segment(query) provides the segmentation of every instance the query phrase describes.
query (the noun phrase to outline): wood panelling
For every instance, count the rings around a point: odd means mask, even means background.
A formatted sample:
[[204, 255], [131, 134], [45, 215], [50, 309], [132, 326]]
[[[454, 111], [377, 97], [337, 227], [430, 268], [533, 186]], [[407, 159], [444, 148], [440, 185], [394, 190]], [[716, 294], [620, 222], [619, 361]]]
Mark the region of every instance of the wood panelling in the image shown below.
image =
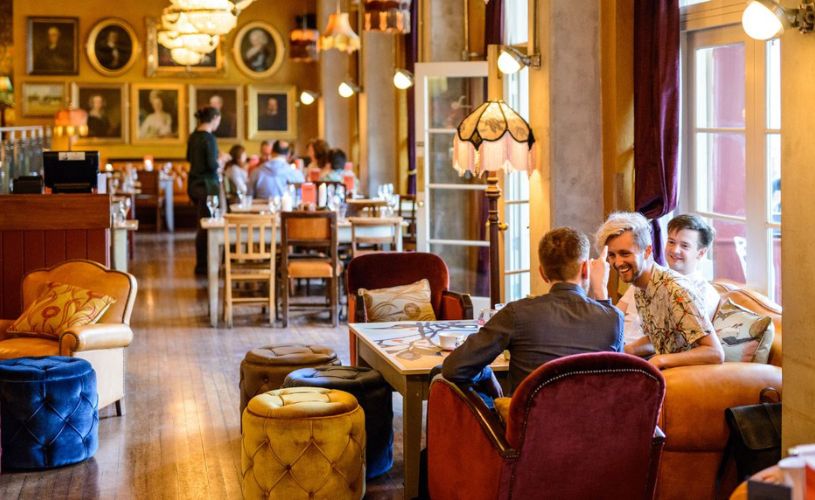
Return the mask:
[[17, 318], [22, 311], [20, 288], [23, 277], [32, 270], [50, 266], [68, 259], [90, 259], [109, 266], [110, 230], [109, 199], [107, 195], [13, 195], [0, 197], [0, 278], [0, 318]]

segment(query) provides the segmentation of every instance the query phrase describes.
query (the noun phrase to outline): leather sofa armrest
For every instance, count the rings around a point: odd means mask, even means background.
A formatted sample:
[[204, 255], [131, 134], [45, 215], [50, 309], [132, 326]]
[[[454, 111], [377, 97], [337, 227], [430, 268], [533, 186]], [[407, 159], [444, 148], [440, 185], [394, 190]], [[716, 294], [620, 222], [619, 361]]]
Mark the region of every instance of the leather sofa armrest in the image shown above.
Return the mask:
[[782, 390], [782, 373], [780, 367], [764, 364], [729, 362], [717, 365], [683, 366], [662, 371], [666, 381], [666, 394], [658, 423], [667, 436], [665, 449], [671, 451], [722, 451], [725, 447], [729, 434], [724, 414], [726, 408], [759, 403], [760, 390], [769, 386]]
[[455, 292], [446, 290], [442, 292], [441, 303], [441, 317], [437, 319], [448, 320], [462, 320], [473, 319], [473, 306], [471, 298], [469, 294]]
[[7, 337], [6, 332], [7, 330], [15, 320], [10, 320], [0, 319], [0, 340], [4, 340]]
[[61, 334], [60, 338], [60, 352], [64, 353], [126, 347], [130, 344], [133, 338], [133, 332], [129, 326], [121, 323], [99, 323], [73, 328]]

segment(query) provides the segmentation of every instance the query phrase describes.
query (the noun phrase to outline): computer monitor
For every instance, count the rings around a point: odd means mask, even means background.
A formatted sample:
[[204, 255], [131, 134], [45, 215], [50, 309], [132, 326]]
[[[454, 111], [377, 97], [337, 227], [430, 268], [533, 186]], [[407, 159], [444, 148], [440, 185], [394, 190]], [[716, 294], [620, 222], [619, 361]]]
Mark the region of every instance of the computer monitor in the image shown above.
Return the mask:
[[91, 193], [97, 184], [97, 176], [99, 172], [99, 151], [46, 151], [43, 158], [44, 174], [44, 186], [51, 188], [53, 193]]

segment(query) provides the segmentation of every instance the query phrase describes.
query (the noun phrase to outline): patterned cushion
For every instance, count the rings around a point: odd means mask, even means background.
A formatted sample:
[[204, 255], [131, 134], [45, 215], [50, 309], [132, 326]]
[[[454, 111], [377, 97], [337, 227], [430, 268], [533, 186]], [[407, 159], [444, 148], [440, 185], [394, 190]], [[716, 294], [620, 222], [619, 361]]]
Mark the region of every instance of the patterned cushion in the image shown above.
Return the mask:
[[729, 299], [719, 306], [713, 321], [714, 327], [724, 350], [726, 362], [744, 362], [767, 363], [774, 336], [774, 328], [770, 317], [759, 315], [734, 303]]
[[50, 282], [41, 296], [31, 304], [15, 322], [6, 330], [10, 333], [39, 336], [57, 339], [63, 332], [73, 328], [96, 323], [116, 300], [109, 296], [71, 285], [54, 282]]
[[357, 292], [363, 298], [368, 322], [374, 322], [401, 321], [405, 320], [432, 321], [437, 320], [431, 303], [431, 291], [428, 279], [423, 279], [411, 284], [387, 288], [368, 290], [362, 287]]

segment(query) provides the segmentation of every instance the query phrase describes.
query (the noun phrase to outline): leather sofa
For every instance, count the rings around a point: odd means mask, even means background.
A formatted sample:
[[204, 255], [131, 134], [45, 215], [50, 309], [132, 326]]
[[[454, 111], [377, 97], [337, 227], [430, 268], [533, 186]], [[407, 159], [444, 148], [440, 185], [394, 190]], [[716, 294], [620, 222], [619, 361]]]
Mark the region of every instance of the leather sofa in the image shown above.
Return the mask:
[[775, 328], [775, 336], [768, 364], [742, 363], [730, 362], [718, 365], [679, 367], [663, 371], [667, 386], [666, 395], [658, 425], [667, 435], [658, 477], [656, 497], [662, 500], [727, 498], [738, 483], [733, 463], [729, 465], [717, 493], [716, 478], [729, 435], [724, 413], [726, 408], [758, 403], [760, 390], [768, 386], [782, 390], [782, 338], [781, 307], [759, 293], [724, 282], [714, 284], [722, 297], [751, 310], [771, 317]]
[[22, 284], [22, 301], [24, 309], [37, 299], [49, 282], [59, 282], [81, 287], [111, 296], [116, 300], [96, 324], [72, 328], [61, 334], [58, 340], [29, 337], [14, 337], [5, 332], [15, 319], [0, 319], [0, 359], [9, 359], [32, 356], [66, 356], [82, 358], [90, 362], [97, 374], [99, 401], [99, 409], [115, 402], [117, 414], [122, 415], [122, 401], [124, 397], [125, 356], [124, 349], [132, 342], [133, 335], [129, 323], [137, 291], [137, 285], [134, 275], [109, 269], [96, 262], [85, 260], [68, 260], [50, 268], [33, 271], [24, 277]]

